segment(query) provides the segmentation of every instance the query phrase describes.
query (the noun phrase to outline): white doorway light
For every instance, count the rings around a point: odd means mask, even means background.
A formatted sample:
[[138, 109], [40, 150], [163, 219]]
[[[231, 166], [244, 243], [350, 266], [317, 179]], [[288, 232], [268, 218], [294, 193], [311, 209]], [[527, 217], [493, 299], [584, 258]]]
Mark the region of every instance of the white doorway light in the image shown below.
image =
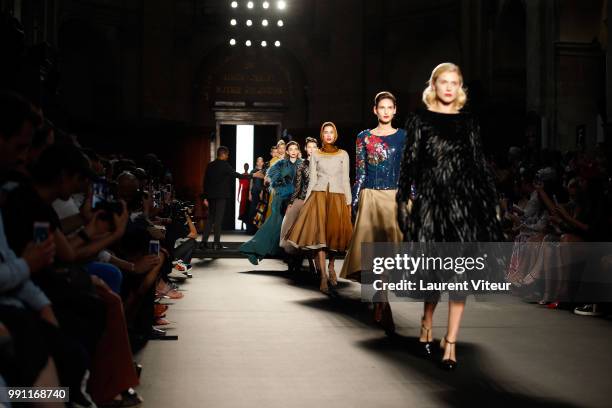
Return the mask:
[[[236, 125], [236, 172], [242, 174], [244, 171], [244, 164], [249, 163], [249, 171], [253, 169], [253, 163], [252, 163], [254, 151], [254, 125]], [[240, 202], [236, 200], [235, 211], [235, 228], [239, 231], [241, 228], [242, 222], [238, 218], [240, 214]], [[239, 181], [236, 182], [235, 196], [237, 200], [240, 186]], [[244, 193], [248, 196], [248, 192]]]

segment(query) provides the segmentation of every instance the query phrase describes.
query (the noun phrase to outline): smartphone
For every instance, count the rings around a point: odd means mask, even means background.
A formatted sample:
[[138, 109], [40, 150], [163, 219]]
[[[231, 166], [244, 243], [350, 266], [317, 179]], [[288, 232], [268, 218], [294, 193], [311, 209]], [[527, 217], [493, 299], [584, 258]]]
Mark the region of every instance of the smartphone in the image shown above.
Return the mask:
[[159, 240], [150, 240], [149, 245], [149, 254], [154, 255], [159, 255], [160, 249], [160, 244]]
[[92, 209], [97, 210], [101, 204], [107, 201], [108, 197], [107, 198], [108, 192], [108, 186], [106, 182], [101, 180], [93, 182], [92, 189], [93, 189], [92, 194]]
[[44, 242], [48, 239], [50, 230], [50, 226], [49, 222], [34, 222], [33, 227], [33, 239], [35, 243], [40, 243]]

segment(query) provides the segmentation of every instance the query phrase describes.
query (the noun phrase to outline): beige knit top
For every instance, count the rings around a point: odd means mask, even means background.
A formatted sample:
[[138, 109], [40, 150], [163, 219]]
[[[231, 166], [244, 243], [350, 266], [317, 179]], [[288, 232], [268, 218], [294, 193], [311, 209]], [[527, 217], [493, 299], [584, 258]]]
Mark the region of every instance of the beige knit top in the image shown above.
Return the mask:
[[351, 205], [351, 190], [349, 172], [350, 161], [348, 153], [340, 148], [336, 153], [327, 153], [317, 150], [312, 153], [310, 160], [310, 178], [306, 198], [307, 200], [312, 191], [326, 191], [329, 187], [329, 192], [334, 193], [344, 193], [347, 205]]

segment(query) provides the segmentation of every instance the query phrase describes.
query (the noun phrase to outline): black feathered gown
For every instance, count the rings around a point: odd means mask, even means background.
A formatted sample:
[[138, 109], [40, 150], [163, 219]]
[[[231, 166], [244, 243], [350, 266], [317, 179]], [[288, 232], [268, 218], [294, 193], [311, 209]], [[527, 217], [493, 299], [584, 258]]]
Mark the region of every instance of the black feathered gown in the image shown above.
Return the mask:
[[[421, 242], [490, 242], [503, 241], [503, 232], [496, 215], [497, 195], [492, 174], [487, 167], [481, 146], [479, 126], [474, 116], [468, 113], [446, 114], [423, 110], [410, 115], [406, 124], [407, 137], [401, 167], [397, 196], [398, 208], [406, 208], [406, 204], [411, 196], [411, 187], [415, 186], [411, 211], [398, 211], [398, 221], [406, 241]], [[427, 271], [422, 273], [423, 280], [441, 282], [460, 281], [482, 277], [464, 273], [460, 275], [446, 271], [433, 273]], [[462, 298], [465, 294], [450, 297]], [[433, 297], [440, 294], [432, 293]]]

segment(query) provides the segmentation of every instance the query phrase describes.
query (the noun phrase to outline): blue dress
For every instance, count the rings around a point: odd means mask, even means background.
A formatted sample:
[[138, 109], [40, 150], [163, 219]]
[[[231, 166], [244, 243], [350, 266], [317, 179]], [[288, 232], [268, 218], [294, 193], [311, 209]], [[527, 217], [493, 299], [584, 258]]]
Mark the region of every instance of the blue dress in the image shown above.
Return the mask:
[[240, 248], [240, 252], [247, 256], [250, 262], [255, 265], [267, 255], [279, 254], [283, 251], [279, 248], [280, 234], [283, 218], [282, 210], [294, 191], [294, 180], [297, 169], [303, 160], [299, 159], [293, 163], [288, 159], [283, 159], [274, 164], [268, 171], [267, 174], [271, 181], [271, 189], [274, 189], [274, 199], [272, 202], [272, 210], [270, 215], [251, 240], [244, 243]]

